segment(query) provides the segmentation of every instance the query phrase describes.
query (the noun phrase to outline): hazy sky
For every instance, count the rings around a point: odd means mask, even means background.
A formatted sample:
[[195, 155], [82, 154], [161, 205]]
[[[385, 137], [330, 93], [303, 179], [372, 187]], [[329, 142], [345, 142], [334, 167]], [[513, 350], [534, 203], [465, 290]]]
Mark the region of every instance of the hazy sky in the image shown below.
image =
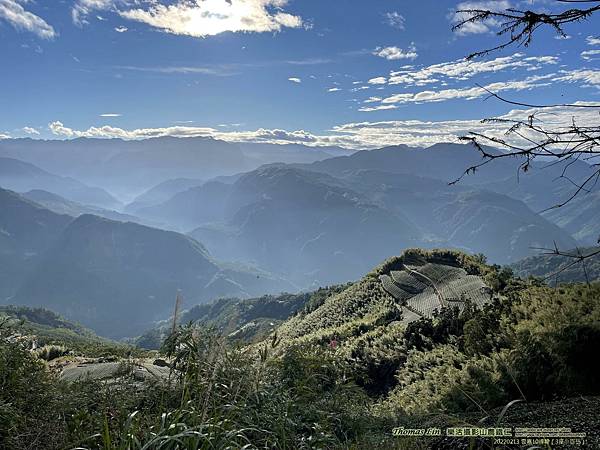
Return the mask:
[[165, 135], [211, 135], [222, 139], [345, 145], [349, 147], [370, 147], [398, 143], [422, 145], [448, 139], [480, 125], [476, 122], [485, 116], [507, 114], [513, 107], [486, 98], [479, 84], [523, 102], [555, 102], [600, 101], [600, 18], [567, 27], [568, 39], [559, 39], [550, 31], [540, 33], [530, 48], [513, 47], [467, 64], [463, 58], [470, 52], [496, 44], [495, 23], [468, 28], [459, 34], [450, 31], [457, 8], [473, 6], [556, 8], [553, 0], [463, 2], [435, 0], [406, 1], [366, 0], [0, 0], [0, 137], [69, 138], [83, 136], [136, 138]]

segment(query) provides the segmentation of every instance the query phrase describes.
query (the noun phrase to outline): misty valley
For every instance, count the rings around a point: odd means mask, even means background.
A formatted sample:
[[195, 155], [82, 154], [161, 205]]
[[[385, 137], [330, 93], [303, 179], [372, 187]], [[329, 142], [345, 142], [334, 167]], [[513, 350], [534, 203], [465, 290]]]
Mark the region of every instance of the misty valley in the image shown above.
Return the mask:
[[600, 450], [600, 131], [599, 0], [314, 1], [309, 0], [0, 0], [0, 423], [0, 450], [374, 450]]
[[[144, 142], [150, 150], [131, 149], [122, 141], [91, 141], [90, 146], [105, 146], [99, 154], [112, 155], [108, 161], [79, 162], [73, 158], [88, 141], [65, 142], [61, 151], [51, 142], [46, 150], [54, 165], [76, 166], [80, 174], [106, 171], [114, 176], [103, 187], [91, 187], [94, 177], [77, 180], [13, 158], [17, 152], [24, 159], [34, 160], [45, 143], [35, 143], [28, 152], [23, 141], [2, 143], [1, 183], [3, 244], [2, 285], [4, 303], [48, 308], [109, 338], [134, 337], [172, 313], [175, 293], [180, 289], [188, 307], [222, 297], [246, 298], [270, 293], [295, 292], [356, 280], [387, 258], [401, 254], [405, 248], [455, 248], [471, 254], [483, 253], [491, 263], [507, 265], [536, 254], [535, 248], [552, 248], [554, 244], [566, 249], [594, 243], [592, 236], [600, 235], [599, 222], [581, 222], [574, 231], [559, 226], [562, 216], [535, 213], [559, 199], [570, 195], [571, 187], [565, 181], [562, 192], [553, 180], [567, 165], [532, 167], [525, 196], [512, 162], [479, 172], [455, 187], [448, 184], [480, 157], [469, 145], [440, 144], [427, 148], [391, 147], [330, 157], [316, 152], [312, 162], [279, 162], [272, 148], [255, 158], [266, 163], [243, 173], [222, 154], [223, 145], [244, 154], [236, 146], [204, 139], [157, 139]], [[210, 180], [189, 179], [190, 163], [181, 155], [198, 153], [196, 173], [204, 173], [202, 159], [212, 161]], [[144, 165], [130, 164], [118, 179], [110, 163], [114, 160], [142, 160]], [[126, 204], [107, 191], [113, 186], [129, 189], [131, 202]], [[585, 178], [594, 170], [582, 161], [573, 167]], [[157, 151], [165, 144], [172, 167], [165, 176], [164, 154]], [[138, 179], [158, 181], [156, 186], [130, 185], [138, 172]], [[593, 217], [600, 214], [592, 203], [582, 214]], [[293, 148], [290, 159], [294, 161], [301, 149]]]

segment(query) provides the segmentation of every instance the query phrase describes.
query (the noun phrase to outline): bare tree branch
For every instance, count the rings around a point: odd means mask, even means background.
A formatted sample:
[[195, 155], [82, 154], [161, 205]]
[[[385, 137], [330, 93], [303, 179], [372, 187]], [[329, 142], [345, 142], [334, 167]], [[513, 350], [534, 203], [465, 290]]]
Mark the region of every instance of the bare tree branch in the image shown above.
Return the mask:
[[563, 29], [564, 24], [579, 22], [587, 19], [600, 10], [600, 1], [593, 0], [585, 1], [573, 1], [559, 0], [558, 3], [570, 3], [591, 4], [589, 8], [575, 8], [567, 9], [557, 13], [536, 12], [528, 10], [524, 11], [512, 8], [502, 11], [496, 11], [481, 9], [472, 9], [458, 10], [457, 12], [465, 17], [453, 26], [453, 31], [460, 31], [464, 29], [470, 24], [484, 23], [491, 20], [500, 22], [500, 27], [497, 36], [510, 35], [508, 40], [492, 48], [470, 54], [466, 59], [471, 59], [486, 55], [492, 52], [503, 49], [514, 44], [526, 46], [531, 44], [535, 32], [542, 27], [550, 27], [560, 36], [567, 36]]
[[[496, 159], [515, 158], [520, 160], [518, 171], [527, 172], [536, 158], [552, 161], [546, 167], [566, 162], [559, 179], [564, 179], [575, 189], [566, 199], [543, 211], [562, 207], [581, 194], [591, 192], [597, 184], [600, 177], [600, 163], [591, 164], [592, 159], [600, 157], [600, 105], [580, 103], [568, 104], [531, 104], [506, 98], [484, 87], [478, 86], [488, 93], [488, 97], [512, 105], [541, 110], [532, 112], [526, 119], [486, 118], [481, 123], [506, 125], [505, 137], [500, 137], [496, 134], [472, 132], [459, 139], [471, 143], [482, 156], [481, 162], [468, 167], [459, 178], [449, 184], [454, 184]], [[452, 27], [454, 31], [464, 30], [470, 25], [496, 23], [500, 25], [496, 36], [509, 38], [494, 47], [469, 54], [466, 59], [474, 59], [513, 45], [529, 47], [536, 32], [542, 28], [551, 28], [560, 36], [565, 37], [564, 25], [572, 23], [578, 23], [588, 19], [600, 11], [600, 0], [556, 0], [556, 4], [566, 6], [556, 12], [522, 10], [511, 8], [501, 11], [486, 9], [467, 9], [456, 11], [463, 18]], [[540, 112], [546, 113], [549, 108], [571, 108], [575, 110], [598, 110], [598, 122], [580, 124], [576, 117], [561, 121], [561, 125], [546, 123], [539, 118]], [[587, 270], [584, 261], [600, 253], [600, 247], [584, 254], [577, 248], [575, 253], [560, 251], [555, 244], [555, 249], [539, 249], [551, 255], [560, 255], [574, 260], [547, 278], [552, 277], [576, 264], [581, 263], [587, 280]], [[592, 171], [580, 181], [569, 176], [568, 171], [579, 160], [588, 162]], [[486, 149], [488, 145], [501, 149], [499, 153]]]

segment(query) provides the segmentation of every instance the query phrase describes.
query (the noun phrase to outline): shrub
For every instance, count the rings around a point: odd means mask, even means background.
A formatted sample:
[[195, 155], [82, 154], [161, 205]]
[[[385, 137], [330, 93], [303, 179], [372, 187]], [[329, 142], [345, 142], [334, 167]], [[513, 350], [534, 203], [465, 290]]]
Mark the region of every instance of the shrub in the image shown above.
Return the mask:
[[35, 355], [40, 358], [46, 361], [51, 361], [60, 357], [65, 356], [71, 353], [65, 346], [59, 345], [45, 345], [35, 351]]

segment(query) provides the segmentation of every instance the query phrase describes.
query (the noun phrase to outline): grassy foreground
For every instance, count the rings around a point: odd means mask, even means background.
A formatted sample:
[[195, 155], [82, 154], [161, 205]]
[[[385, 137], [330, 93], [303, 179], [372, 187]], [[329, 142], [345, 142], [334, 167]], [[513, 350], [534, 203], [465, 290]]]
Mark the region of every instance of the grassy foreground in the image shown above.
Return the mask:
[[[107, 380], [84, 379], [74, 382], [62, 381], [57, 369], [61, 360], [91, 350], [79, 347], [67, 354], [31, 351], [27, 337], [14, 338], [19, 334], [18, 324], [6, 320], [0, 329], [0, 447], [8, 449], [53, 449], [78, 448], [127, 449], [266, 448], [291, 449], [314, 448], [492, 448], [491, 441], [439, 438], [401, 438], [392, 435], [392, 428], [465, 425], [564, 426], [588, 433], [588, 449], [599, 445], [598, 414], [600, 389], [596, 379], [600, 369], [596, 351], [600, 346], [600, 284], [572, 284], [553, 289], [535, 280], [519, 280], [501, 268], [485, 266], [481, 260], [470, 258], [467, 262], [486, 271], [482, 275], [495, 292], [494, 301], [485, 308], [444, 309], [433, 319], [424, 319], [400, 326], [396, 317], [377, 315], [377, 320], [346, 328], [337, 319], [320, 330], [312, 330], [314, 338], [301, 340], [289, 330], [303, 318], [296, 315], [283, 331], [253, 345], [239, 346], [209, 327], [189, 325], [181, 327], [162, 344], [161, 355], [173, 369], [169, 380], [139, 381], [126, 368], [136, 358], [150, 355], [113, 351], [124, 366], [118, 376]], [[335, 294], [315, 308], [324, 308], [349, 292]], [[336, 339], [329, 339], [331, 325]]]

